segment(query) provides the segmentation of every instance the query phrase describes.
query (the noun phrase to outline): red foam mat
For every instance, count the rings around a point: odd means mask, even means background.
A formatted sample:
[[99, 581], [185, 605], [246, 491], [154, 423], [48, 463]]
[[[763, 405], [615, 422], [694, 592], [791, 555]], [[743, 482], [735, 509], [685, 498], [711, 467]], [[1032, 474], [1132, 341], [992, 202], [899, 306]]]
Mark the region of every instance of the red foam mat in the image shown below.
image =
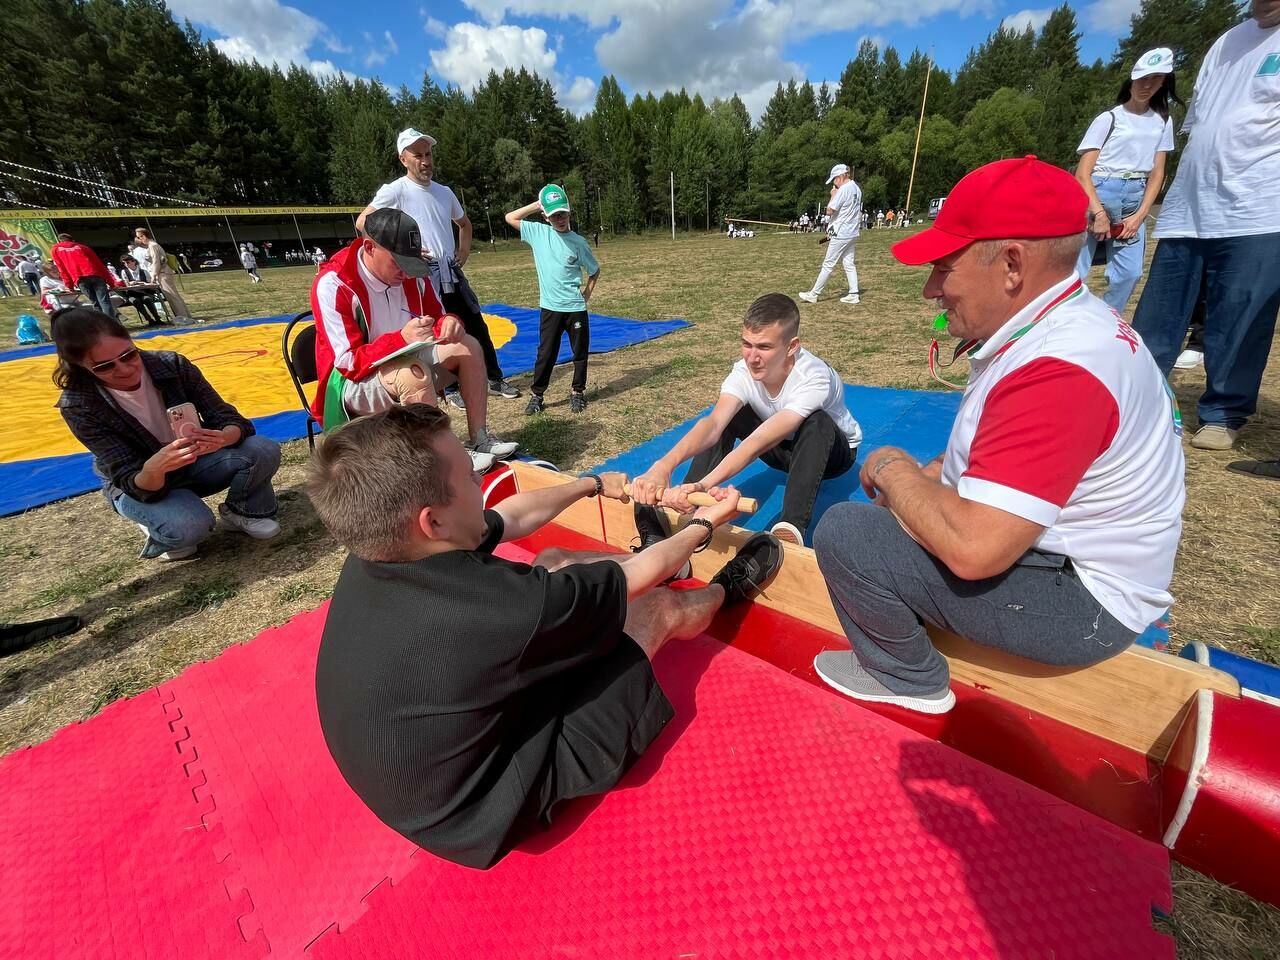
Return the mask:
[[245, 958], [264, 955], [264, 944], [243, 940], [236, 919], [250, 909], [243, 896], [229, 897], [215, 853], [217, 837], [202, 826], [201, 813], [205, 808], [200, 781], [187, 778], [162, 699], [154, 691], [114, 704], [88, 722], [66, 728], [40, 747], [18, 751], [0, 762], [0, 957], [98, 960], [113, 957]]
[[1172, 942], [1151, 929], [1150, 909], [1171, 905], [1166, 851], [928, 739], [708, 638], [668, 646], [656, 667], [678, 717], [614, 793], [566, 808], [556, 826], [486, 873], [458, 867], [417, 851], [370, 815], [341, 780], [324, 747], [315, 713], [313, 675], [323, 607], [190, 670], [164, 687], [0, 762], [0, 829], [4, 830], [0, 955], [109, 958], [278, 956], [351, 957], [802, 957], [1173, 957]]

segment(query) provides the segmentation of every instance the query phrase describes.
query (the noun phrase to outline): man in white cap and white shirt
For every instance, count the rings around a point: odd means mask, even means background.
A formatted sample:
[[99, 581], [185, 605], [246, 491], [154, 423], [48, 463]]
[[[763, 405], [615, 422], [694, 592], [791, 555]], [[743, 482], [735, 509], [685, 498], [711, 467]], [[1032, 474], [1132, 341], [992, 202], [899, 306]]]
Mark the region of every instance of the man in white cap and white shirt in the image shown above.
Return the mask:
[[859, 187], [852, 178], [849, 166], [840, 162], [832, 168], [827, 183], [832, 185], [831, 197], [825, 213], [831, 218], [827, 230], [829, 246], [817, 279], [811, 290], [797, 294], [800, 300], [810, 303], [816, 303], [837, 263], [842, 261], [847, 276], [849, 288], [847, 295], [841, 298], [840, 302], [855, 305], [859, 303], [859, 290], [855, 256], [855, 247], [862, 220], [862, 195]]
[[1174, 181], [1165, 198], [1154, 234], [1159, 241], [1132, 324], [1166, 376], [1176, 361], [1203, 286], [1205, 301], [1204, 354], [1206, 388], [1198, 403], [1199, 428], [1190, 445], [1204, 450], [1230, 450], [1247, 419], [1254, 413], [1280, 307], [1280, 129], [1280, 0], [1252, 0], [1250, 18], [1219, 37], [1204, 58], [1183, 129], [1191, 133]]
[[[434, 180], [434, 138], [413, 128], [407, 128], [398, 135], [396, 150], [407, 175], [381, 187], [355, 224], [361, 231], [366, 217], [376, 209], [395, 208], [405, 212], [417, 222], [421, 231], [424, 254], [431, 265], [431, 281], [444, 309], [460, 318], [467, 333], [479, 343], [484, 357], [490, 395], [512, 398], [520, 397], [520, 392], [504, 379], [490, 334], [481, 314], [479, 301], [467, 281], [462, 269], [471, 253], [472, 225], [457, 197], [450, 188]], [[451, 390], [446, 393], [453, 406], [464, 407], [460, 394]], [[453, 224], [458, 226], [458, 240], [455, 245]]]

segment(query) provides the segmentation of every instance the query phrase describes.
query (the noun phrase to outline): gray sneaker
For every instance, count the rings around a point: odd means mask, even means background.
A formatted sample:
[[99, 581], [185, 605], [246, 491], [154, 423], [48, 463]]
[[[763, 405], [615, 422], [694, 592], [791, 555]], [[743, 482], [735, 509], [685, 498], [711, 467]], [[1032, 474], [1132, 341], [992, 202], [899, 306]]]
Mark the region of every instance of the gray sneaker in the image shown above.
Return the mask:
[[926, 714], [945, 714], [955, 706], [955, 696], [949, 687], [937, 692], [913, 695], [896, 694], [865, 671], [851, 652], [833, 650], [819, 653], [814, 661], [814, 668], [820, 678], [829, 686], [857, 700], [868, 702], [892, 704]]
[[519, 443], [504, 441], [490, 432], [486, 428], [482, 428], [473, 441], [467, 445], [468, 449], [481, 453], [488, 454], [499, 460], [507, 459], [514, 455], [519, 449]]
[[1191, 446], [1198, 449], [1218, 451], [1232, 450], [1240, 431], [1217, 424], [1203, 425], [1191, 439]]
[[253, 518], [244, 516], [235, 512], [228, 507], [226, 503], [221, 503], [218, 508], [224, 526], [243, 533], [255, 539], [272, 539], [282, 531], [279, 524], [274, 518]]
[[497, 459], [490, 454], [479, 452], [469, 448], [467, 451], [471, 459], [473, 471], [477, 473], [485, 473], [493, 466]]
[[514, 399], [521, 396], [521, 392], [507, 381], [505, 379], [489, 380], [489, 391], [490, 395], [503, 397], [509, 399]]
[[444, 394], [444, 399], [447, 404], [459, 410], [465, 411], [466, 405], [459, 391], [456, 387], [449, 387]]

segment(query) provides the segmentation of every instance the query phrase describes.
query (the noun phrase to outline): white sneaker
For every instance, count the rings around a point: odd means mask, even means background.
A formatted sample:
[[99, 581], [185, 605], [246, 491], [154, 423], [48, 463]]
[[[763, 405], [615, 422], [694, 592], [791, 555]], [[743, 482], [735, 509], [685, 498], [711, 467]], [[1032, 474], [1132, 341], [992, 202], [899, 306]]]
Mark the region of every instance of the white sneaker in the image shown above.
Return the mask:
[[773, 525], [770, 531], [778, 540], [797, 546], [804, 546], [803, 535], [801, 531], [794, 525], [789, 522], [781, 521]]
[[1203, 425], [1191, 439], [1191, 446], [1198, 449], [1221, 451], [1231, 450], [1239, 434], [1238, 430], [1219, 425]]
[[183, 548], [168, 551], [159, 555], [156, 559], [163, 562], [177, 561], [187, 559], [195, 555], [198, 549], [195, 545]]
[[224, 503], [219, 505], [219, 512], [225, 527], [242, 532], [255, 539], [272, 539], [282, 531], [278, 522], [271, 518], [251, 518], [240, 515], [231, 510]]
[[478, 473], [485, 473], [495, 464], [496, 458], [491, 454], [468, 449], [468, 453], [471, 459], [474, 471]]
[[815, 304], [818, 302], [818, 296], [811, 291], [807, 291], [798, 293], [798, 298], [803, 301], [808, 303]]
[[1203, 364], [1204, 356], [1203, 352], [1190, 349], [1183, 350], [1176, 360], [1174, 366], [1177, 369], [1193, 369]]
[[856, 305], [860, 303], [859, 293], [851, 292], [845, 296], [840, 298], [840, 302], [845, 304]]
[[519, 443], [504, 441], [490, 432], [486, 428], [482, 428], [471, 443], [467, 444], [468, 449], [473, 450], [479, 453], [488, 454], [499, 460], [507, 459], [515, 454], [519, 448]]

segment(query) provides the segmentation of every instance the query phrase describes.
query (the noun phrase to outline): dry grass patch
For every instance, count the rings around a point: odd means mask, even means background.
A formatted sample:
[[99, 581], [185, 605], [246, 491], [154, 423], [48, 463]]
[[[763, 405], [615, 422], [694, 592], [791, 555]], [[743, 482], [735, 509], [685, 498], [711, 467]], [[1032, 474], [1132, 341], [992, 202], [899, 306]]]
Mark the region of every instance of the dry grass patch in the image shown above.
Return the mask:
[[[85, 631], [0, 660], [0, 753], [44, 740], [65, 723], [84, 719], [114, 700], [144, 690], [328, 597], [343, 559], [299, 489], [308, 455], [305, 440], [287, 444], [280, 474], [282, 536], [264, 544], [233, 533], [218, 532], [192, 561], [169, 564], [136, 560], [140, 536], [94, 493], [0, 521], [0, 556], [6, 575], [3, 616], [18, 620], [74, 612], [87, 619]], [[492, 429], [567, 470], [582, 470], [673, 426], [712, 403], [737, 351], [741, 315], [751, 299], [764, 292], [808, 290], [823, 256], [813, 237], [781, 234], [734, 242], [719, 236], [626, 239], [606, 243], [599, 252], [604, 272], [592, 310], [641, 319], [688, 318], [691, 329], [591, 359], [587, 413], [575, 417], [568, 412], [569, 369], [558, 368], [547, 394], [547, 413], [531, 419], [523, 416], [524, 399], [490, 403]], [[1174, 645], [1200, 639], [1280, 663], [1280, 484], [1231, 475], [1223, 467], [1235, 457], [1280, 455], [1280, 365], [1274, 364], [1265, 379], [1261, 409], [1234, 456], [1186, 449], [1188, 498], [1175, 579]], [[858, 244], [863, 305], [843, 306], [843, 272], [837, 271], [822, 303], [802, 306], [802, 335], [808, 347], [832, 363], [850, 383], [931, 389], [925, 361], [934, 309], [919, 298], [926, 272], [894, 263], [887, 248], [902, 233], [877, 230]], [[1175, 914], [1170, 923], [1184, 958], [1247, 960], [1280, 956], [1280, 913], [1179, 867], [1175, 872]], [[183, 278], [194, 311], [213, 321], [307, 310], [312, 267], [265, 269], [263, 285], [250, 285], [240, 271]], [[467, 268], [482, 301], [536, 306], [537, 286], [528, 249], [511, 243], [478, 250]], [[1204, 374], [1192, 371], [1175, 375], [1175, 386], [1189, 426]], [[0, 300], [0, 347], [11, 345], [18, 303]]]

